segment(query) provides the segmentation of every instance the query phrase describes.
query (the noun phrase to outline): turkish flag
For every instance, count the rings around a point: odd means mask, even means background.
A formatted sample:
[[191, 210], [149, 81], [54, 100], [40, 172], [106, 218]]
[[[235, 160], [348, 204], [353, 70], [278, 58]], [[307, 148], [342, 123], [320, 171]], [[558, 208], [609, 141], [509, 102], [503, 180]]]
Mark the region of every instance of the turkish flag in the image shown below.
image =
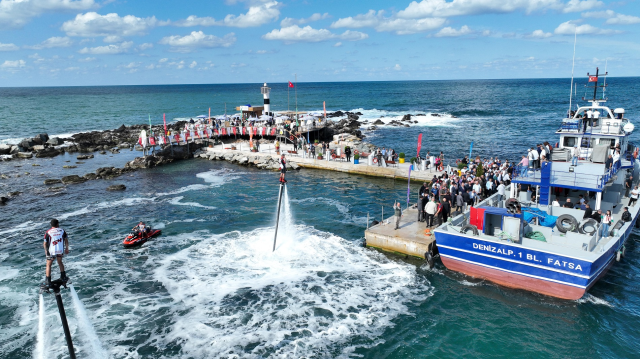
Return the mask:
[[294, 84], [289, 81], [288, 84], [288, 86], [289, 88], [293, 88], [294, 86]]
[[420, 133], [418, 137], [417, 153], [418, 157], [421, 149], [422, 136], [422, 133]]
[[149, 144], [153, 146], [156, 145], [156, 141], [154, 136], [150, 136], [152, 137], [149, 137]]
[[598, 77], [596, 76], [589, 76], [589, 81], [587, 82], [596, 82], [598, 81]]

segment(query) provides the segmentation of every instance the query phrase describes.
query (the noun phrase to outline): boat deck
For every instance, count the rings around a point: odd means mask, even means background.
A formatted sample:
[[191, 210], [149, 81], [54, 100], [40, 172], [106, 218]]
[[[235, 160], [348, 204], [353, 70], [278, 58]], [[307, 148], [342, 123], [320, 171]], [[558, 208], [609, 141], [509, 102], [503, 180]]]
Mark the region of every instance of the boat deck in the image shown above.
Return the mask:
[[388, 251], [421, 258], [425, 259], [425, 255], [429, 250], [429, 246], [436, 241], [432, 229], [428, 234], [425, 234], [426, 226], [425, 222], [418, 222], [418, 209], [410, 208], [403, 211], [403, 215], [400, 222], [399, 229], [395, 231], [395, 216], [391, 216], [375, 226], [369, 227], [365, 232], [366, 246], [373, 247]]

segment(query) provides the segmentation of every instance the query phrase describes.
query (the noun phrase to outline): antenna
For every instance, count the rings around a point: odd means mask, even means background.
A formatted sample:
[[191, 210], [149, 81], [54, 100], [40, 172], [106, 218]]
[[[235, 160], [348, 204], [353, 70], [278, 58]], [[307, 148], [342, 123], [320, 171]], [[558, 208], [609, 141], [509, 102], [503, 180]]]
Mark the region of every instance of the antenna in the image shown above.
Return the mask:
[[605, 74], [604, 78], [603, 95], [603, 100], [605, 99], [606, 83], [606, 77], [608, 73], [607, 70], [607, 65], [608, 59], [605, 59]]
[[571, 89], [573, 88], [574, 75], [575, 61], [575, 55], [577, 39], [577, 27], [576, 27], [574, 35], [574, 49], [573, 53], [572, 70], [572, 74], [570, 92], [570, 102], [569, 111], [568, 115], [570, 116], [572, 104], [572, 93]]

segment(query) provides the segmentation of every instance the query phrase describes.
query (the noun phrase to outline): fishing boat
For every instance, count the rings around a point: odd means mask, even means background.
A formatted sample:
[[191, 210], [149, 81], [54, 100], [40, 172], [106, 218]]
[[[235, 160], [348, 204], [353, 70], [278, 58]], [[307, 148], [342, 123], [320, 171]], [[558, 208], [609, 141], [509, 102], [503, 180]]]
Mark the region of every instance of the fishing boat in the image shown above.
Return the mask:
[[[595, 82], [593, 98], [584, 100], [586, 104], [569, 113], [555, 133], [560, 137], [549, 158], [538, 166], [515, 167], [510, 190], [503, 195], [495, 194], [434, 230], [438, 250], [443, 264], [449, 269], [509, 287], [522, 289], [564, 299], [576, 300], [582, 297], [608, 270], [615, 262], [621, 260], [625, 253], [625, 242], [629, 237], [638, 219], [639, 205], [631, 205], [625, 185], [630, 179], [633, 188], [638, 184], [639, 172], [638, 149], [629, 138], [634, 129], [622, 108], [611, 109], [606, 106], [605, 85], [599, 87], [597, 71], [595, 76], [589, 76], [589, 82]], [[586, 200], [595, 213], [611, 211], [612, 219], [609, 230], [592, 216], [585, 216], [585, 207], [578, 205]], [[578, 163], [573, 163], [573, 156], [579, 152]], [[568, 197], [576, 205], [573, 209], [567, 202]], [[597, 92], [602, 87], [602, 96], [598, 99]], [[554, 199], [566, 206], [554, 205]], [[628, 206], [628, 214], [622, 214]]]

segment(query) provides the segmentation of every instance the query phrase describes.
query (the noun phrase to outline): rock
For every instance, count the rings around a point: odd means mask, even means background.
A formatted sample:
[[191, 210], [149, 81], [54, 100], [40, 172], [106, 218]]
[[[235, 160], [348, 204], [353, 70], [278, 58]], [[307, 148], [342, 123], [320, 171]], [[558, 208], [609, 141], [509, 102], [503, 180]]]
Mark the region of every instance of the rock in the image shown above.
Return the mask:
[[1, 145], [0, 146], [0, 155], [3, 155], [10, 154], [12, 146], [11, 145], [3, 144]]
[[112, 185], [107, 187], [107, 191], [121, 191], [126, 190], [126, 186], [123, 184], [119, 184], [115, 185]]
[[110, 150], [112, 154], [117, 154], [121, 152], [116, 148]]
[[378, 119], [372, 123], [374, 124], [372, 125], [384, 125], [384, 122], [379, 119]]
[[414, 115], [417, 116], [426, 116], [426, 114], [416, 114], [418, 115]]
[[22, 141], [21, 141], [19, 145], [21, 147], [25, 149], [31, 149], [35, 144], [32, 139], [26, 139]]
[[124, 124], [122, 125], [117, 129], [113, 130], [114, 133], [122, 133], [126, 131], [126, 127]]
[[10, 192], [8, 193], [9, 197], [15, 197], [21, 194], [23, 192], [17, 191], [12, 191], [14, 192]]
[[375, 126], [371, 126], [367, 129], [371, 131], [377, 130], [377, 127]]
[[49, 137], [47, 133], [42, 133], [36, 136], [42, 143], [46, 143], [49, 139]]
[[33, 157], [33, 156], [32, 152], [21, 152], [17, 153], [17, 155], [18, 158], [28, 159]]
[[90, 154], [92, 155], [81, 155], [77, 156], [77, 160], [84, 160], [94, 158], [94, 155]]
[[94, 173], [88, 173], [83, 176], [83, 178], [84, 178], [88, 180], [93, 180], [97, 179], [98, 176]]
[[88, 180], [84, 178], [77, 175], [71, 175], [69, 176], [63, 176], [61, 180], [63, 184], [71, 184], [82, 183]]
[[43, 145], [34, 145], [32, 149], [35, 151], [43, 151], [45, 148], [45, 146]]
[[39, 158], [54, 157], [60, 154], [62, 152], [52, 147], [48, 147], [43, 150], [36, 153], [36, 157]]
[[297, 163], [293, 162], [290, 162], [291, 168], [293, 170], [299, 170], [300, 168], [300, 167]]
[[14, 145], [12, 146], [11, 147], [10, 154], [16, 154], [20, 152], [23, 152], [23, 148], [19, 147], [21, 146]]
[[410, 127], [410, 125], [406, 124], [405, 123], [404, 127]]
[[63, 140], [57, 137], [52, 137], [54, 138], [50, 138], [46, 143], [50, 145], [55, 146], [63, 144]]
[[46, 179], [44, 182], [45, 185], [48, 185], [61, 183], [63, 182], [59, 179]]
[[103, 155], [107, 154], [105, 153], [107, 152], [103, 150], [103, 151], [98, 152]]
[[65, 189], [65, 187], [63, 186], [56, 186], [52, 187], [49, 187], [48, 190], [51, 191], [59, 191]]
[[132, 146], [128, 143], [120, 143], [118, 146], [119, 149], [127, 149], [131, 147]]
[[406, 116], [405, 114], [401, 120], [402, 121], [409, 121], [411, 120], [411, 116], [410, 114], [406, 114]]
[[8, 200], [8, 198], [3, 196], [1, 197], [0, 198], [0, 205], [5, 205]]
[[63, 168], [66, 169], [72, 169], [77, 168], [77, 166], [71, 165], [64, 165]]

